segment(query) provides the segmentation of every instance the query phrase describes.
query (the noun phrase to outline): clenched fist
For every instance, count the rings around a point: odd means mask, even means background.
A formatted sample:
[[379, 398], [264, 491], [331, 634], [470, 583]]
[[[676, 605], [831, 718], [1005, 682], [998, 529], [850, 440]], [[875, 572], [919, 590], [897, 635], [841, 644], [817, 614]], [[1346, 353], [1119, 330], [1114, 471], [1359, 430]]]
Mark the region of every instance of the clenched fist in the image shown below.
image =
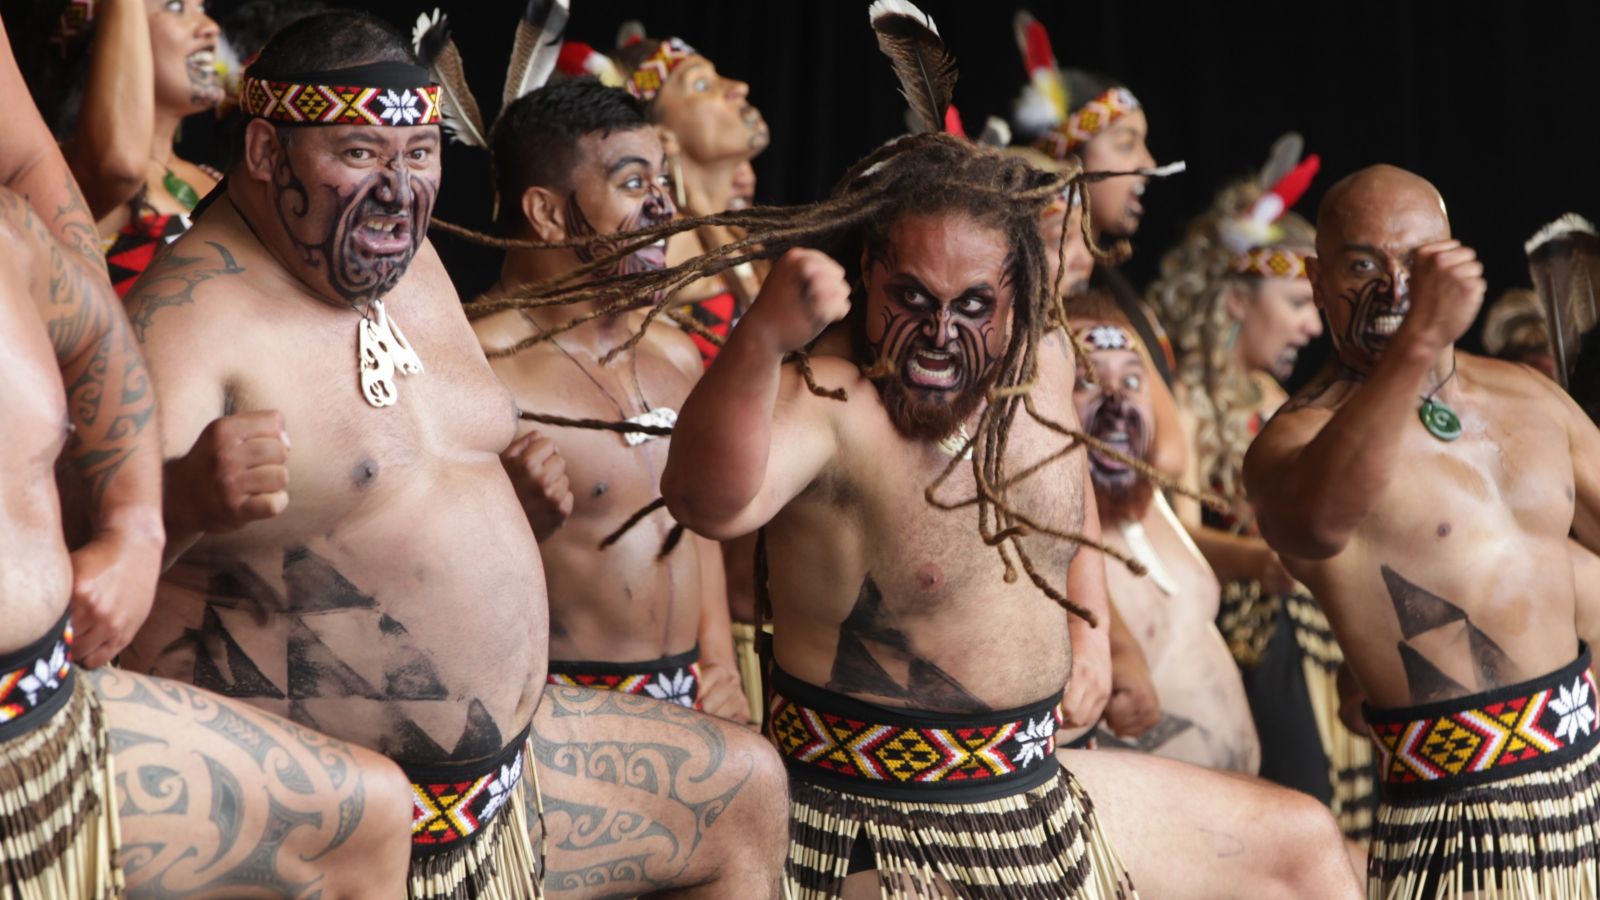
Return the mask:
[[1410, 273], [1410, 292], [1411, 306], [1401, 330], [1433, 349], [1442, 349], [1455, 343], [1472, 325], [1482, 304], [1486, 288], [1482, 264], [1472, 249], [1452, 239], [1425, 245], [1417, 249]]
[[167, 483], [168, 506], [181, 529], [194, 532], [221, 533], [236, 530], [249, 523], [279, 515], [287, 508], [289, 475], [287, 466], [290, 444], [281, 413], [274, 411], [254, 411], [218, 418], [205, 427], [188, 454], [168, 466]]
[[565, 469], [564, 460], [553, 442], [536, 431], [531, 431], [513, 442], [501, 455], [501, 459], [538, 542], [543, 542], [563, 525], [573, 510], [574, 498]]
[[780, 354], [802, 349], [818, 336], [827, 326], [844, 318], [850, 308], [849, 287], [845, 280], [843, 268], [826, 254], [814, 250], [795, 248], [785, 253], [773, 267], [740, 327], [747, 328], [752, 326], [765, 336], [771, 347]]

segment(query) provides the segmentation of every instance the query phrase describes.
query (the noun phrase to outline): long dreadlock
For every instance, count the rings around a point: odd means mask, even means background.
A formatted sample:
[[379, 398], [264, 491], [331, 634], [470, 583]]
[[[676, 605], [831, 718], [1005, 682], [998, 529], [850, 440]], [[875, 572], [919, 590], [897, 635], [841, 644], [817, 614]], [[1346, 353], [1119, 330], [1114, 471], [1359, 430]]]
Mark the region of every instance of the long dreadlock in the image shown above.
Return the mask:
[[[602, 360], [633, 349], [679, 288], [749, 261], [773, 258], [796, 246], [824, 248], [851, 270], [857, 267], [862, 243], [881, 238], [904, 213], [964, 209], [1005, 234], [1011, 251], [1006, 265], [1014, 299], [1010, 335], [974, 434], [924, 494], [930, 505], [948, 510], [977, 505], [980, 537], [1000, 554], [1008, 583], [1017, 580], [1019, 568], [1040, 591], [1074, 614], [1096, 625], [1095, 614], [1072, 601], [1040, 572], [1019, 539], [1037, 533], [1095, 548], [1143, 574], [1141, 564], [1082, 533], [1046, 526], [1014, 507], [1007, 498], [1011, 489], [1046, 465], [1088, 445], [1122, 459], [1165, 488], [1174, 486], [1150, 468], [1039, 412], [1030, 395], [1038, 380], [1038, 351], [1045, 335], [1058, 327], [1081, 357], [1083, 351], [1067, 326], [1059, 270], [1053, 283], [1038, 224], [1046, 207], [1062, 194], [1087, 207], [1086, 182], [1129, 173], [1083, 173], [1077, 170], [1045, 171], [1019, 158], [933, 131], [895, 139], [853, 165], [827, 200], [796, 208], [758, 207], [674, 221], [628, 234], [602, 236], [613, 252], [507, 297], [468, 304], [467, 315], [474, 319], [511, 309], [591, 303], [592, 311], [489, 355], [508, 356], [592, 320], [634, 308], [641, 295], [655, 298], [638, 329]], [[710, 224], [740, 228], [745, 237], [671, 267], [642, 273], [612, 273], [619, 261], [662, 238]], [[1007, 472], [1008, 441], [1019, 412], [1068, 441], [1057, 453], [1019, 473]], [[498, 238], [435, 220], [436, 228], [481, 244], [504, 249], [590, 246], [601, 237], [544, 244]], [[976, 496], [950, 501], [936, 495], [970, 450]], [[843, 391], [816, 385], [803, 352], [791, 356], [813, 394], [843, 399]], [[1094, 253], [1104, 259], [1089, 233], [1087, 213], [1081, 228]], [[869, 374], [882, 368], [876, 360], [866, 367]]]

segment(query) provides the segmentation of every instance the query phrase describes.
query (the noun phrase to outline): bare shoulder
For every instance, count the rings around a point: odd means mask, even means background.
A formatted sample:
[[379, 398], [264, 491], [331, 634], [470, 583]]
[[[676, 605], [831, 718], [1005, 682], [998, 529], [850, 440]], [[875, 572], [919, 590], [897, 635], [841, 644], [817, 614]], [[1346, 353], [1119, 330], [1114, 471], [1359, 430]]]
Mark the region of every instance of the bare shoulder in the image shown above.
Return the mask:
[[160, 250], [125, 298], [127, 313], [135, 335], [141, 344], [156, 345], [173, 340], [190, 340], [210, 322], [231, 318], [223, 307], [235, 307], [243, 295], [254, 295], [257, 289], [249, 279], [245, 256], [234, 243], [214, 230], [197, 227]]
[[[517, 310], [505, 310], [488, 315], [470, 319], [470, 325], [480, 344], [486, 353], [510, 348], [531, 334], [531, 328]], [[473, 304], [468, 304], [464, 309], [470, 315]], [[482, 302], [482, 297], [473, 303]]]
[[[658, 317], [648, 325], [642, 344], [661, 356], [692, 381], [698, 381], [704, 369], [699, 349], [686, 332], [669, 322]], [[635, 327], [645, 327], [645, 316], [641, 312], [637, 317]]]
[[1557, 402], [1566, 395], [1556, 383], [1528, 365], [1457, 351], [1457, 364], [1462, 376], [1470, 380], [1474, 386], [1501, 399], [1525, 402]]

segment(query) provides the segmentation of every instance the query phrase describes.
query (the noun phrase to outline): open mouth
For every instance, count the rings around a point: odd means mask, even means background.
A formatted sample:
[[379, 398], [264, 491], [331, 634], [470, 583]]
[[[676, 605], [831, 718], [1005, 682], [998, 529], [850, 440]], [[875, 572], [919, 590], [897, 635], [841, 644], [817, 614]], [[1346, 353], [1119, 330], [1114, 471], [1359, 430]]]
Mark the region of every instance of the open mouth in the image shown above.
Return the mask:
[[[1137, 415], [1126, 408], [1118, 409], [1107, 409], [1103, 407], [1092, 417], [1090, 434], [1110, 449], [1129, 457], [1138, 458], [1143, 454], [1143, 426]], [[1092, 448], [1089, 454], [1092, 469], [1103, 476], [1119, 476], [1133, 473], [1133, 469], [1128, 463]]]
[[1389, 308], [1384, 311], [1371, 316], [1368, 326], [1365, 330], [1366, 336], [1371, 340], [1382, 342], [1388, 342], [1398, 330], [1410, 308], [1409, 301], [1398, 307]]
[[411, 238], [412, 234], [410, 217], [405, 215], [372, 215], [361, 220], [353, 235], [355, 245], [360, 252], [370, 257], [394, 256], [409, 253], [412, 248]]
[[663, 238], [635, 252], [633, 256], [641, 265], [650, 270], [659, 270], [665, 268], [667, 253], [667, 239]]
[[918, 388], [941, 391], [953, 390], [960, 384], [962, 376], [958, 361], [954, 354], [929, 348], [918, 348], [908, 354], [904, 369], [906, 383]]
[[1286, 378], [1293, 373], [1298, 357], [1300, 347], [1290, 346], [1280, 353], [1273, 366], [1273, 373], [1280, 378]]
[[207, 47], [190, 54], [186, 59], [186, 64], [190, 78], [196, 81], [216, 82], [220, 79], [217, 57], [214, 47]]

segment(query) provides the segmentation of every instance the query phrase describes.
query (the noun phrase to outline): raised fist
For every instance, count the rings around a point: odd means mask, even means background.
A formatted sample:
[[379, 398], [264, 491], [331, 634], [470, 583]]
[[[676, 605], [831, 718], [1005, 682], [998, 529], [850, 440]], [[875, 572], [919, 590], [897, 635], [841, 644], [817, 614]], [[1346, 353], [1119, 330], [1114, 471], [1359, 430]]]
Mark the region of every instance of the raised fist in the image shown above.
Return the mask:
[[1425, 245], [1417, 249], [1410, 273], [1410, 310], [1401, 329], [1433, 349], [1441, 349], [1455, 343], [1472, 325], [1482, 304], [1486, 289], [1483, 266], [1474, 250], [1453, 239]]
[[775, 350], [783, 354], [804, 348], [829, 325], [844, 318], [850, 309], [849, 290], [842, 267], [825, 254], [814, 250], [795, 248], [785, 253], [772, 268], [741, 327], [757, 326]]
[[287, 458], [291, 447], [281, 414], [275, 411], [256, 411], [218, 418], [205, 427], [189, 452], [170, 466], [167, 479], [168, 504], [187, 512], [178, 519], [191, 530], [207, 533], [222, 533], [236, 530], [251, 522], [277, 516], [289, 505]]
[[535, 431], [531, 431], [513, 442], [501, 455], [502, 462], [538, 541], [543, 542], [563, 525], [573, 510], [574, 498], [565, 469], [565, 463], [554, 442]]

